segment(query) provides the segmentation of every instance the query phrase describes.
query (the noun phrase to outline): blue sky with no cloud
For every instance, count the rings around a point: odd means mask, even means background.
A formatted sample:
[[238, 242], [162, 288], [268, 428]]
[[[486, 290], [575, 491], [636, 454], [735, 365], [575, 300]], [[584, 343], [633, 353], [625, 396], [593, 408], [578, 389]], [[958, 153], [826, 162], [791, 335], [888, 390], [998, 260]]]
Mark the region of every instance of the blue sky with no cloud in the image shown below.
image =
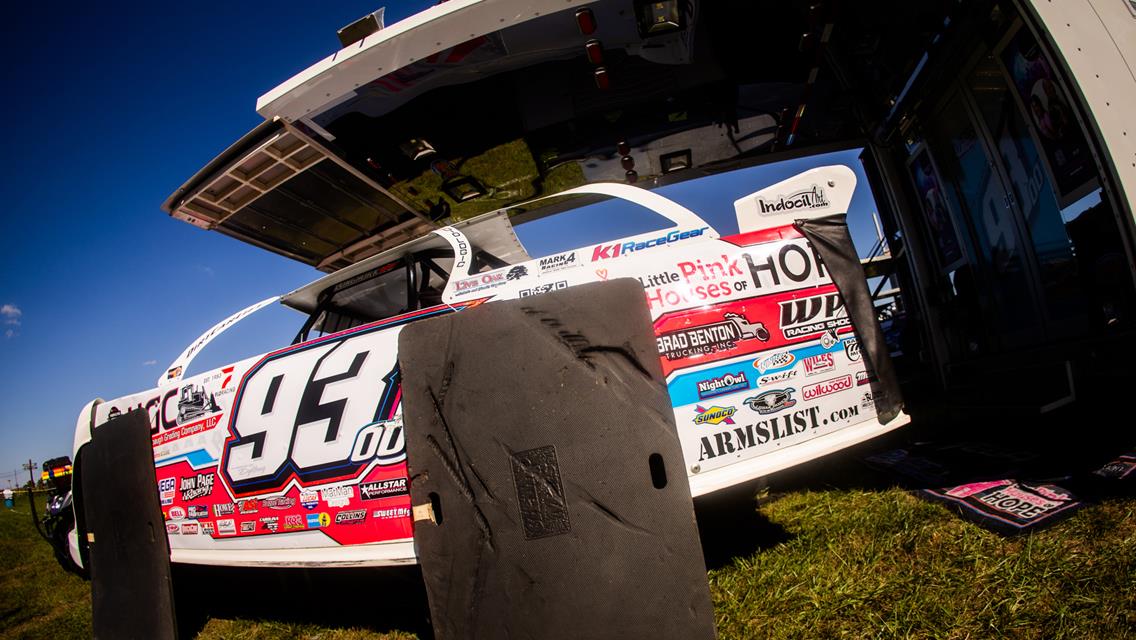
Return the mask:
[[[108, 399], [153, 387], [160, 372], [192, 340], [221, 318], [257, 300], [293, 289], [320, 276], [315, 269], [168, 218], [158, 206], [191, 175], [261, 120], [254, 110], [257, 97], [338, 48], [335, 30], [378, 7], [381, 0], [312, 4], [284, 0], [270, 3], [18, 4], [9, 7], [0, 28], [3, 121], [7, 128], [0, 157], [0, 384], [0, 487], [6, 486], [22, 462], [69, 454], [78, 411], [93, 397]], [[855, 151], [755, 168], [718, 178], [711, 190], [678, 185], [660, 191], [702, 214], [724, 234], [734, 231], [732, 200], [823, 162], [849, 164], [861, 180], [852, 206], [853, 232], [863, 251], [875, 240], [868, 213], [874, 209]], [[288, 343], [304, 318], [278, 306], [262, 312], [209, 347], [192, 369], [199, 371]], [[569, 219], [540, 221], [517, 230], [532, 255], [589, 243], [597, 229], [611, 230], [611, 237], [633, 232], [639, 221], [628, 214], [613, 226], [610, 212], [601, 209]], [[388, 25], [433, 2], [386, 2]]]

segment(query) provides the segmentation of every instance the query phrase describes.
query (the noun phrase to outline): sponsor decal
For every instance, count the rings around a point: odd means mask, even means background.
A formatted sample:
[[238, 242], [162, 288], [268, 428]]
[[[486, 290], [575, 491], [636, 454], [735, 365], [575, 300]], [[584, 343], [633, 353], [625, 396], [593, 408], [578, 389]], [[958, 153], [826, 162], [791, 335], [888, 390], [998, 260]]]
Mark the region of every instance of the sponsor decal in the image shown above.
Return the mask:
[[596, 269], [595, 272], [598, 278], [604, 281], [608, 280], [608, 269]]
[[822, 353], [813, 356], [807, 357], [802, 360], [802, 365], [806, 376], [811, 376], [826, 373], [835, 368], [835, 359], [831, 353]]
[[247, 521], [242, 521], [240, 524], [240, 533], [250, 533], [255, 531], [256, 525], [256, 520], [249, 520]]
[[851, 375], [846, 375], [811, 385], [804, 386], [801, 393], [804, 400], [810, 400], [849, 389], [853, 387], [853, 380]]
[[166, 532], [169, 534], [180, 534], [180, 528], [179, 524], [170, 522], [171, 523], [166, 523]]
[[303, 514], [289, 514], [284, 516], [284, 529], [288, 530], [291, 529], [302, 529], [306, 528], [305, 521]]
[[875, 378], [870, 375], [867, 371], [857, 371], [855, 374], [856, 385], [859, 386], [866, 385], [875, 382]]
[[173, 502], [176, 491], [176, 478], [166, 478], [159, 480], [158, 487], [161, 506], [170, 506]]
[[830, 349], [836, 345], [840, 341], [834, 330], [831, 330], [824, 333], [821, 337], [820, 342], [823, 348]]
[[390, 519], [410, 517], [411, 511], [409, 507], [395, 507], [391, 508], [373, 510], [372, 516], [377, 519]]
[[706, 408], [696, 404], [695, 410], [697, 414], [693, 420], [696, 425], [708, 424], [713, 425], [717, 425], [721, 423], [734, 424], [732, 417], [736, 412], [736, 408], [732, 406], [727, 407], [713, 406]]
[[304, 490], [300, 492], [299, 497], [300, 504], [306, 509], [311, 510], [318, 506], [319, 498], [318, 492], [313, 490]]
[[795, 406], [796, 401], [791, 398], [792, 393], [796, 392], [794, 388], [786, 388], [784, 389], [767, 391], [756, 396], [747, 398], [744, 402], [749, 408], [763, 415], [771, 414]]
[[867, 391], [869, 392], [865, 392], [861, 398], [860, 407], [863, 409], [868, 409], [874, 407], [874, 397], [872, 391]]
[[233, 515], [235, 511], [235, 505], [232, 503], [218, 503], [213, 505], [214, 515], [219, 517], [222, 516]]
[[859, 343], [857, 338], [848, 338], [843, 341], [844, 350], [849, 361], [855, 362], [861, 360], [861, 355]]
[[546, 273], [577, 266], [577, 259], [575, 251], [565, 254], [558, 254], [539, 259], [539, 268], [541, 273]]
[[349, 525], [358, 524], [365, 521], [366, 515], [366, 509], [357, 509], [359, 510], [341, 511], [336, 514], [335, 520], [336, 524]]
[[492, 288], [506, 284], [506, 275], [502, 273], [484, 273], [467, 279], [455, 281], [454, 286], [454, 295], [464, 295]]
[[[718, 300], [737, 292], [743, 292], [749, 289], [750, 281], [740, 259], [721, 254], [720, 260], [707, 260], [683, 261], [677, 263], [678, 272], [670, 271], [637, 277], [645, 290], [650, 309], [694, 305]], [[681, 286], [670, 287], [676, 284]]]
[[664, 235], [638, 242], [634, 241], [620, 243], [596, 245], [593, 250], [592, 262], [607, 259], [617, 258], [634, 252], [666, 245], [701, 236], [709, 227], [684, 231], [672, 231]]
[[758, 380], [758, 385], [759, 387], [782, 383], [795, 378], [797, 374], [796, 370], [791, 369], [777, 373], [761, 376]]
[[201, 533], [204, 535], [208, 535], [212, 536], [215, 532], [214, 523], [210, 521], [200, 523], [201, 529]]
[[180, 484], [181, 499], [186, 502], [196, 500], [208, 495], [212, 492], [215, 479], [215, 473], [199, 473], [194, 476], [182, 477]]
[[196, 522], [181, 523], [181, 535], [195, 535], [199, 534], [200, 530], [199, 524]]
[[218, 535], [235, 535], [236, 533], [235, 519], [218, 519], [216, 522], [216, 528]]
[[347, 485], [334, 487], [320, 490], [320, 493], [323, 500], [331, 507], [342, 507], [347, 505], [354, 496], [354, 487]]
[[826, 207], [830, 204], [825, 195], [823, 188], [813, 184], [810, 188], [785, 195], [780, 195], [768, 200], [760, 196], [756, 199], [758, 206], [759, 215], [775, 215], [786, 212], [804, 210], [813, 210]]
[[209, 517], [209, 507], [206, 505], [191, 505], [187, 507], [187, 517], [193, 519], [200, 519]]
[[156, 447], [190, 436], [195, 435], [209, 431], [216, 427], [223, 416], [220, 414], [219, 414], [188, 423], [170, 430], [152, 436], [152, 446]]
[[295, 498], [284, 496], [278, 496], [261, 499], [261, 506], [265, 508], [276, 510], [284, 510], [292, 508], [296, 503]]
[[453, 238], [457, 248], [457, 252], [452, 270], [453, 272], [458, 273], [465, 272], [467, 269], [470, 251], [469, 246], [462, 233], [452, 227], [447, 226], [438, 231], [446, 232]]
[[795, 355], [789, 352], [778, 352], [755, 361], [753, 365], [761, 373], [775, 369], [779, 369], [791, 366], [796, 359]]
[[307, 528], [311, 529], [314, 528], [328, 527], [331, 521], [330, 516], [327, 512], [322, 512], [320, 513], [314, 513], [306, 514], [305, 516]]
[[828, 277], [824, 264], [819, 255], [806, 240], [779, 243], [766, 255], [759, 255], [760, 249], [750, 249], [744, 256], [756, 288], [760, 290], [766, 288], [796, 287], [812, 280], [824, 279]]
[[819, 418], [819, 407], [811, 406], [753, 423], [701, 437], [699, 462], [718, 457], [738, 453], [747, 449], [763, 445], [769, 442], [781, 440], [817, 427], [823, 424]]
[[255, 499], [247, 499], [245, 500], [241, 500], [237, 503], [238, 507], [239, 513], [244, 514], [254, 514], [258, 512], [259, 508], [259, 500]]
[[720, 377], [701, 381], [697, 383], [697, 388], [699, 399], [706, 399], [739, 391], [749, 389], [750, 383], [743, 370], [734, 374], [728, 373]]
[[538, 285], [529, 289], [523, 289], [518, 292], [518, 297], [526, 297], [538, 295], [552, 291], [566, 289], [568, 285], [567, 281], [560, 281], [556, 282]]
[[658, 352], [669, 360], [675, 360], [697, 355], [710, 354], [734, 348], [739, 340], [748, 339], [769, 340], [769, 333], [761, 322], [752, 323], [743, 315], [727, 311], [723, 316], [723, 321], [711, 324], [674, 331], [657, 336]]
[[512, 281], [513, 280], [517, 280], [528, 276], [528, 268], [522, 265], [518, 265], [511, 268], [506, 274], [506, 280]]
[[279, 517], [277, 516], [259, 517], [260, 529], [274, 532], [278, 530], [279, 526]]
[[851, 320], [844, 312], [844, 303], [839, 293], [829, 293], [821, 295], [780, 302], [780, 329], [786, 339], [806, 337], [825, 333], [850, 326]]
[[392, 479], [363, 483], [359, 485], [360, 495], [363, 500], [370, 500], [388, 497], [404, 495], [408, 493], [408, 482], [407, 478], [395, 478]]
[[173, 520], [177, 520], [186, 518], [186, 511], [183, 507], [175, 506], [170, 508], [168, 513], [169, 519]]

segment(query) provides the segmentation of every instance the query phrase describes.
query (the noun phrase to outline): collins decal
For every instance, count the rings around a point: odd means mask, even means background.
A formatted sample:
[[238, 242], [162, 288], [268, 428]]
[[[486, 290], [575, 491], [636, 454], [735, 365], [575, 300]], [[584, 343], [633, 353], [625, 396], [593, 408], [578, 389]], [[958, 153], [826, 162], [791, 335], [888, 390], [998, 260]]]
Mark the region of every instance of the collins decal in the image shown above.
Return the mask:
[[763, 415], [771, 414], [795, 406], [796, 401], [791, 398], [794, 388], [786, 388], [784, 389], [767, 391], [756, 396], [747, 398], [744, 402], [749, 408]]
[[750, 383], [743, 370], [733, 374], [728, 373], [720, 377], [701, 381], [697, 383], [697, 391], [700, 399], [705, 399], [728, 394], [738, 391], [745, 390], [750, 388]]
[[751, 323], [745, 316], [735, 313], [729, 312], [724, 314], [722, 322], [670, 332], [657, 336], [658, 352], [669, 360], [676, 360], [698, 355], [709, 354], [734, 348], [739, 340], [748, 339], [769, 340], [769, 333], [761, 322]]
[[345, 525], [358, 524], [364, 522], [366, 517], [366, 509], [357, 509], [359, 510], [341, 511], [336, 514], [335, 521], [336, 524]]
[[693, 420], [694, 424], [701, 425], [706, 424], [713, 425], [717, 425], [721, 423], [730, 424], [735, 424], [731, 418], [736, 412], [736, 408], [732, 406], [727, 407], [713, 406], [705, 408], [699, 405], [695, 409], [697, 414]]

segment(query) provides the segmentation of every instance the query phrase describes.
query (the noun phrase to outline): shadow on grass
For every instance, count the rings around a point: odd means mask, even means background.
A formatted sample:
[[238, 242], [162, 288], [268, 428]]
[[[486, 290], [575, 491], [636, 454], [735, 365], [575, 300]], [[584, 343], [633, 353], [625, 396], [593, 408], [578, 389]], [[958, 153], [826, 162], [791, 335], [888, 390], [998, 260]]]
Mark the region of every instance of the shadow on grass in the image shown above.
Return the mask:
[[397, 631], [413, 633], [423, 639], [433, 638], [424, 583], [418, 567], [400, 567], [308, 570], [302, 569], [263, 569], [200, 567], [189, 565], [174, 565], [174, 585], [176, 597], [179, 634], [180, 638], [193, 638], [203, 629], [209, 618], [261, 619], [334, 628], [360, 628], [382, 633]]

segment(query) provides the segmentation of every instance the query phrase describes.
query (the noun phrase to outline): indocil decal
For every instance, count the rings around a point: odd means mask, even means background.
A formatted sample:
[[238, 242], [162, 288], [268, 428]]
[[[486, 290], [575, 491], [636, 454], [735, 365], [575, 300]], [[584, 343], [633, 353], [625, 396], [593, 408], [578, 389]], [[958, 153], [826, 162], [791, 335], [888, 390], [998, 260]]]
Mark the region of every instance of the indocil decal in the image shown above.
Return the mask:
[[[800, 297], [800, 292], [794, 291], [730, 301], [715, 306], [663, 314], [654, 323], [657, 344], [664, 375], [668, 376], [674, 371], [748, 354], [773, 350], [823, 337], [827, 333], [851, 331], [850, 321], [843, 315], [843, 304], [833, 284], [810, 288], [810, 296]], [[837, 339], [828, 335], [826, 348], [840, 343]]]

